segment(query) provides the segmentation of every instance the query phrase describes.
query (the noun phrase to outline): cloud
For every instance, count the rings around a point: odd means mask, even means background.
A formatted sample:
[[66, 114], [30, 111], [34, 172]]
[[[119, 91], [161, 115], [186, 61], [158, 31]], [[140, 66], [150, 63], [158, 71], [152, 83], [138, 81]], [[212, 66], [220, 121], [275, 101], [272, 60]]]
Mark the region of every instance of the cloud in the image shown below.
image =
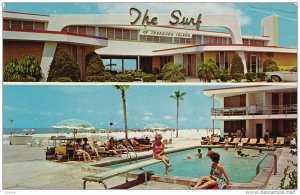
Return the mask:
[[138, 9], [144, 13], [148, 8], [149, 15], [154, 14], [167, 14], [169, 15], [172, 11], [180, 9], [183, 15], [188, 14], [199, 14], [197, 13], [208, 14], [227, 15], [229, 14], [238, 15], [240, 19], [241, 25], [247, 25], [251, 23], [251, 19], [249, 16], [245, 15], [243, 11], [237, 8], [236, 4], [232, 3], [139, 3], [133, 2], [131, 3], [101, 3], [96, 5], [98, 9], [101, 13], [120, 14], [129, 14], [129, 9], [133, 7]]
[[164, 120], [172, 120], [172, 117], [168, 115], [164, 115], [166, 116], [163, 116]]
[[151, 123], [147, 124], [144, 128], [168, 128], [168, 126], [164, 124], [155, 122], [156, 123]]
[[144, 115], [143, 120], [148, 121], [152, 119], [150, 116], [145, 116]]

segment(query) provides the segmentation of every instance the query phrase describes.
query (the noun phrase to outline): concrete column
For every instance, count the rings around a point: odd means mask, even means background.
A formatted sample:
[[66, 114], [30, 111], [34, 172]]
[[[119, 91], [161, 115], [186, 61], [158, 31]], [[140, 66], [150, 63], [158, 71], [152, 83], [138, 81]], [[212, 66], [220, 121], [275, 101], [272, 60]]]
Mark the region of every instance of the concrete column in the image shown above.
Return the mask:
[[247, 72], [247, 68], [246, 59], [245, 52], [241, 51], [238, 51], [238, 55], [241, 57], [244, 69], [244, 74], [248, 73]]
[[41, 62], [41, 66], [40, 64], [42, 71], [43, 79], [41, 80], [46, 81], [48, 77], [48, 72], [50, 68], [50, 65], [53, 59], [57, 46], [57, 42], [45, 42], [45, 43], [44, 47]]

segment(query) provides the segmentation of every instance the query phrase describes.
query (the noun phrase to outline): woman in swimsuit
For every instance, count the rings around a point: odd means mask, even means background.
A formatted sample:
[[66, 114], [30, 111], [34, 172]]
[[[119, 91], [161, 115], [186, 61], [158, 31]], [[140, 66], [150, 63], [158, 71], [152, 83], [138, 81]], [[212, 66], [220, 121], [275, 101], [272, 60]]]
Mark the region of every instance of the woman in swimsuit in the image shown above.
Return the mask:
[[168, 170], [171, 165], [169, 162], [169, 158], [167, 158], [164, 154], [164, 145], [161, 140], [162, 140], [162, 135], [160, 134], [156, 134], [155, 137], [155, 141], [153, 145], [153, 158], [157, 159], [158, 160], [162, 160], [166, 166], [166, 174], [169, 175], [169, 174]]
[[[212, 161], [210, 176], [202, 176], [197, 182], [195, 186], [189, 188], [192, 189], [206, 189], [213, 186], [218, 185], [219, 190], [220, 189], [224, 189], [229, 183], [229, 179], [227, 174], [225, 170], [221, 165], [219, 162], [220, 158], [220, 156], [218, 153], [214, 153], [210, 155], [210, 157]], [[224, 175], [226, 179], [226, 181], [222, 176]]]

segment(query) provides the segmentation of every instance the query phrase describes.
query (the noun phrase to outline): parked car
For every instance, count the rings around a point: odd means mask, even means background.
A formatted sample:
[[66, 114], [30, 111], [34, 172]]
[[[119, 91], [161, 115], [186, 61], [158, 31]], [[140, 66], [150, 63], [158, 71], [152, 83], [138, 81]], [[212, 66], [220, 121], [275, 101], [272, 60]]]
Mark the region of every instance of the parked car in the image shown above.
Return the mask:
[[289, 82], [297, 82], [297, 67], [295, 67], [290, 70], [291, 71], [280, 71], [270, 72], [266, 72], [266, 76], [268, 81], [277, 82], [282, 82], [280, 81]]

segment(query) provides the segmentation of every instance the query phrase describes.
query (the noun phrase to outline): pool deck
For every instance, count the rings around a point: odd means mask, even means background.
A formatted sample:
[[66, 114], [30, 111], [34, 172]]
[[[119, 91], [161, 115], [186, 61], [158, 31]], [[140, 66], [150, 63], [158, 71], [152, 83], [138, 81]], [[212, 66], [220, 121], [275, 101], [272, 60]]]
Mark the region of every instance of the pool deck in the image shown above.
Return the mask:
[[[93, 174], [93, 170], [88, 170], [88, 168], [95, 164], [126, 158], [126, 154], [122, 158], [118, 157], [106, 157], [100, 160], [89, 163], [85, 163], [76, 161], [63, 162], [63, 163], [45, 160], [45, 147], [29, 147], [22, 145], [17, 145], [13, 146], [3, 142], [2, 167], [3, 176], [2, 185], [3, 190], [83, 190], [82, 182], [83, 183], [82, 177]], [[156, 180], [155, 177], [145, 185], [139, 180], [133, 177], [129, 179], [129, 183], [125, 184], [125, 178], [121, 176], [117, 176], [108, 180], [107, 183], [109, 188], [116, 189], [133, 189], [137, 190], [172, 189], [177, 189], [184, 190], [188, 189], [187, 185], [183, 183], [172, 183], [157, 182], [163, 178], [168, 181], [168, 177], [163, 176]], [[287, 160], [293, 157], [288, 153], [291, 149], [284, 148], [278, 162], [278, 174], [271, 176], [269, 181], [264, 189], [277, 189], [283, 176], [283, 171], [286, 166]], [[199, 146], [199, 140], [191, 139], [174, 139], [174, 148], [166, 149], [169, 151], [176, 149]], [[87, 183], [87, 189], [105, 189], [99, 183]], [[146, 152], [138, 153], [139, 156], [144, 155], [148, 155], [152, 153], [150, 150]], [[197, 179], [191, 179], [191, 181], [195, 181]]]

